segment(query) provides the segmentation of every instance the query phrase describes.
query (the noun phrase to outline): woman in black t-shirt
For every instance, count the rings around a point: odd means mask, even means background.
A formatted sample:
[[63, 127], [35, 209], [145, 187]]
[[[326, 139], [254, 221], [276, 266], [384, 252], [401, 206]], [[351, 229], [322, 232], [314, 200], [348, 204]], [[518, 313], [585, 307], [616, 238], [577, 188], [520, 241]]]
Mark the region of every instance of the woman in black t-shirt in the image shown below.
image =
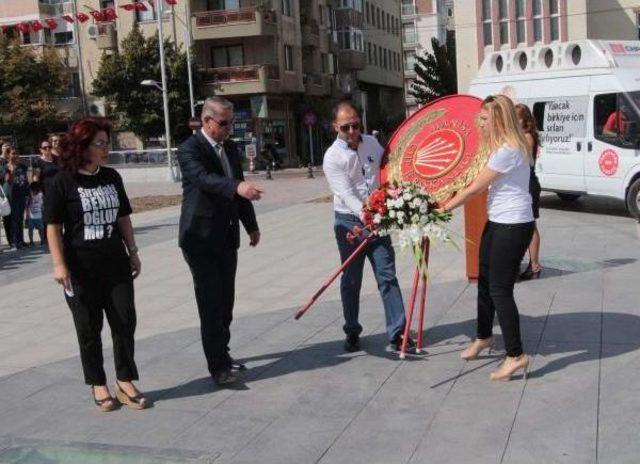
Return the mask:
[[101, 332], [104, 311], [111, 329], [117, 380], [115, 386], [117, 400], [137, 410], [147, 407], [147, 400], [131, 381], [139, 379], [134, 357], [134, 333], [136, 324], [133, 279], [139, 275], [141, 266], [130, 217], [132, 211], [120, 175], [113, 169], [107, 168], [110, 124], [103, 118], [86, 118], [75, 123], [69, 132], [68, 145], [60, 160], [61, 171], [55, 176], [48, 190], [45, 205], [45, 220], [47, 224], [47, 234], [54, 265], [54, 279], [64, 287], [66, 300], [71, 310], [78, 337], [85, 382], [92, 387], [95, 404], [103, 411], [113, 410], [117, 405], [106, 384], [106, 377], [103, 367]]

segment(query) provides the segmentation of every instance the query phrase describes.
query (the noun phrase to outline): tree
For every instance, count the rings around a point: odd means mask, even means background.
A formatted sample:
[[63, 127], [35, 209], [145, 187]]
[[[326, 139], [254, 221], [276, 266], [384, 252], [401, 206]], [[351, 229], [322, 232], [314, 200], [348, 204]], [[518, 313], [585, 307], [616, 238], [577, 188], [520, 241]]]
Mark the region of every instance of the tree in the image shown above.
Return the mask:
[[455, 39], [453, 33], [448, 32], [446, 43], [442, 46], [436, 38], [431, 39], [433, 53], [426, 52], [424, 57], [416, 57], [417, 61], [413, 67], [418, 76], [411, 84], [410, 95], [415, 97], [420, 104], [425, 104], [439, 97], [457, 93], [456, 53], [455, 48]]
[[[160, 60], [158, 50], [158, 34], [148, 38], [144, 38], [137, 24], [122, 42], [120, 52], [115, 54], [103, 54], [97, 75], [93, 83], [93, 95], [105, 98], [113, 109], [113, 115], [117, 121], [119, 128], [131, 131], [144, 140], [154, 137], [163, 136], [165, 132], [162, 94], [154, 88], [141, 86], [143, 80], [151, 79], [161, 82]], [[188, 86], [188, 74], [186, 53], [172, 42], [165, 40], [164, 48], [170, 115], [171, 136], [174, 141], [179, 141], [190, 133], [187, 124], [191, 113]], [[198, 89], [198, 74], [194, 73], [194, 87]]]
[[31, 147], [53, 130], [66, 115], [60, 114], [54, 100], [61, 95], [69, 79], [58, 54], [53, 47], [44, 46], [40, 55], [31, 48], [22, 46], [16, 41], [0, 36], [0, 122], [4, 132], [9, 132], [17, 138], [20, 146], [26, 149]]

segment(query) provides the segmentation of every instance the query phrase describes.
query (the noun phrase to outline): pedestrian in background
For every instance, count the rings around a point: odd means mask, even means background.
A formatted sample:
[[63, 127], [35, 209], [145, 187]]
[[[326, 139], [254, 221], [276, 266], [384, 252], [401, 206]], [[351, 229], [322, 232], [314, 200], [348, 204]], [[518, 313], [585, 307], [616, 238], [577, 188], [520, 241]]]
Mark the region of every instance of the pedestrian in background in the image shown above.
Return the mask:
[[[540, 144], [538, 133], [535, 120], [529, 108], [523, 104], [517, 104], [515, 107], [519, 122], [524, 132], [525, 137], [528, 143], [533, 163], [530, 170], [529, 192], [532, 198], [532, 208], [533, 216], [536, 221], [539, 217], [539, 204], [541, 192], [541, 187], [535, 171], [535, 165]], [[535, 222], [532, 239], [528, 249], [529, 253], [529, 264], [523, 273], [519, 275], [520, 280], [527, 280], [539, 278], [541, 271], [541, 266], [539, 261], [540, 243], [540, 235]]]
[[33, 238], [34, 230], [37, 230], [41, 246], [46, 244], [43, 220], [42, 221], [43, 196], [40, 182], [35, 181], [30, 184], [29, 189], [29, 195], [26, 206], [26, 214], [29, 242], [29, 246], [33, 246], [34, 244]]
[[8, 196], [11, 207], [11, 212], [9, 222], [9, 229], [8, 238], [10, 246], [14, 246], [18, 249], [25, 247], [24, 236], [24, 217], [26, 202], [29, 192], [28, 167], [19, 160], [19, 154], [16, 148], [12, 147], [9, 151], [8, 160], [6, 167], [6, 182], [10, 188], [10, 192]]

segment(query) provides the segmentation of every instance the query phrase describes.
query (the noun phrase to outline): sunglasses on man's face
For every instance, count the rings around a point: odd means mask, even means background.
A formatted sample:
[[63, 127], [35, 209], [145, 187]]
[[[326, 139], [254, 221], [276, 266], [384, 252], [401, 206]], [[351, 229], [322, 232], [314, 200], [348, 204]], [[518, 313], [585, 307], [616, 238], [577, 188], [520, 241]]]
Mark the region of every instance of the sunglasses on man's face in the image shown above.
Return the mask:
[[51, 147], [47, 145], [48, 146], [42, 146], [40, 147], [41, 149], [46, 150], [50, 149]]
[[225, 127], [229, 126], [233, 124], [235, 120], [233, 118], [228, 120], [223, 120], [219, 121], [213, 118], [209, 118], [212, 120], [219, 126], [221, 127]]
[[356, 131], [360, 130], [361, 126], [360, 123], [352, 123], [348, 124], [340, 125], [339, 128], [341, 132], [348, 132], [351, 128], [351, 130]]

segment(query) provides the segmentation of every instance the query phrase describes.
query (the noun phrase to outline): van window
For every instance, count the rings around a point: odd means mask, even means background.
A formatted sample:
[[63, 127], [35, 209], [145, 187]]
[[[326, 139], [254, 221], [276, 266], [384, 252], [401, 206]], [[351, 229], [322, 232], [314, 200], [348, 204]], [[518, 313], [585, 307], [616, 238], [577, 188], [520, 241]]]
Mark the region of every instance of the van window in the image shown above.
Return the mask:
[[533, 115], [536, 122], [537, 130], [540, 131], [544, 131], [544, 123], [545, 105], [549, 102], [536, 102], [533, 106]]
[[613, 93], [597, 95], [594, 99], [594, 134], [596, 139], [624, 148], [629, 148], [638, 147], [640, 140], [640, 92], [629, 92], [627, 93]]

